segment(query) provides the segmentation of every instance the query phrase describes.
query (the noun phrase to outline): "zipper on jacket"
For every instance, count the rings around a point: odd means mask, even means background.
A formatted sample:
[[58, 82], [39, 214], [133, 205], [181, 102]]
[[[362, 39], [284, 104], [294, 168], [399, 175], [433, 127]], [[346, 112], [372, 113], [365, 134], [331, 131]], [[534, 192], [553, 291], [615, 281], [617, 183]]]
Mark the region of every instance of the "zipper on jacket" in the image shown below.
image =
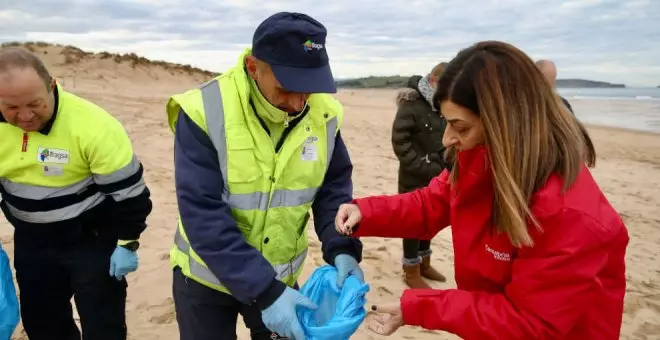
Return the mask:
[[27, 151], [28, 146], [29, 136], [27, 132], [23, 132], [21, 147], [21, 151], [20, 158], [22, 160], [24, 160], [25, 155]]
[[[278, 154], [285, 140], [290, 132], [307, 114], [310, 110], [309, 105], [305, 105], [303, 111], [296, 117], [292, 119], [286, 117], [284, 121], [284, 129], [282, 135], [278, 141], [277, 145], [274, 145], [274, 152]], [[260, 123], [260, 124], [267, 134], [270, 139], [271, 133], [267, 126], [265, 122], [257, 112], [256, 108], [252, 100], [250, 98], [249, 103], [252, 108], [255, 115]]]
[[28, 133], [26, 132], [23, 133], [22, 141], [22, 145], [21, 152], [24, 153], [27, 151], [28, 141]]
[[278, 153], [281, 149], [283, 145], [285, 140], [288, 136], [289, 134], [298, 124], [306, 115], [309, 111], [307, 108], [306, 110], [296, 117], [290, 120], [286, 119], [285, 122], [287, 122], [285, 126], [285, 128], [275, 148], [275, 152]]

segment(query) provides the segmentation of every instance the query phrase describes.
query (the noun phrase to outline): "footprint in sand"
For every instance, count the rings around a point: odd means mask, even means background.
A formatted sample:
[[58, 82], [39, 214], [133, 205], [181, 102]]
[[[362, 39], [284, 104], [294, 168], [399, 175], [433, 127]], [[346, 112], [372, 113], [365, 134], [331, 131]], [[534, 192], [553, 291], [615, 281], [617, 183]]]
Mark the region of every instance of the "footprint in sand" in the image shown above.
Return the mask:
[[317, 256], [313, 257], [313, 261], [316, 267], [320, 267], [326, 264], [323, 259], [322, 257], [315, 257]]
[[153, 324], [169, 324], [175, 322], [176, 317], [174, 303], [172, 298], [167, 298], [160, 304], [146, 307], [150, 314], [156, 314], [150, 318], [149, 322]]
[[383, 286], [378, 286], [377, 288], [378, 296], [381, 297], [386, 296], [390, 296], [394, 295], [392, 291], [387, 288]]
[[657, 339], [657, 335], [660, 334], [660, 325], [656, 324], [652, 324], [648, 322], [644, 322], [636, 328], [632, 335], [634, 339], [645, 339], [643, 340], [649, 339], [649, 340], [653, 339]]
[[311, 248], [317, 249], [321, 248], [321, 243], [315, 240], [311, 240], [311, 238], [308, 242], [308, 247]]
[[382, 258], [382, 256], [381, 256], [374, 251], [369, 249], [365, 250], [363, 250], [363, 253], [362, 258], [365, 259], [374, 260], [378, 260]]

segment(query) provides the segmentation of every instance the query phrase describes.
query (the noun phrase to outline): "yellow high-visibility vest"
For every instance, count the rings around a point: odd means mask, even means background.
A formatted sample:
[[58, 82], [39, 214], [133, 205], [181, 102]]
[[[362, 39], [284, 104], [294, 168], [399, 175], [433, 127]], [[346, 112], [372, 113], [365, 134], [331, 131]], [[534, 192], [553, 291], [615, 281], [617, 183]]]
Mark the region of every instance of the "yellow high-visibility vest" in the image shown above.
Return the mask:
[[[312, 202], [323, 181], [334, 150], [335, 139], [343, 118], [343, 109], [340, 103], [328, 94], [312, 94], [308, 100], [309, 111], [289, 133], [280, 150], [276, 153], [271, 139], [248, 104], [250, 87], [248, 76], [244, 70], [244, 58], [249, 49], [240, 58], [235, 67], [198, 88], [171, 97], [166, 105], [170, 129], [174, 132], [179, 111], [185, 112], [210, 138], [216, 150], [225, 187], [222, 198], [230, 205], [233, 217], [247, 242], [262, 253], [274, 268], [278, 279], [291, 286], [296, 283], [306, 257], [308, 245], [306, 227]], [[175, 243], [170, 253], [171, 265], [180, 267], [184, 275], [211, 288], [231, 294], [190, 246], [180, 217], [175, 238]]]

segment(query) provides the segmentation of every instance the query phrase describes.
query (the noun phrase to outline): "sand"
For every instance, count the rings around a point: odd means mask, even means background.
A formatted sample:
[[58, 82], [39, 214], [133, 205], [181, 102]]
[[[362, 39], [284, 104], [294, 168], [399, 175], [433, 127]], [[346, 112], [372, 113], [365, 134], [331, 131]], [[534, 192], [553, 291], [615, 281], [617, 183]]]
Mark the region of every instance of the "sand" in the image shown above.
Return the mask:
[[[151, 340], [156, 339], [170, 340], [179, 339], [171, 294], [171, 271], [167, 255], [172, 243], [177, 214], [173, 180], [172, 137], [167, 127], [164, 109], [165, 100], [169, 95], [195, 86], [204, 76], [167, 71], [154, 66], [139, 66], [134, 69], [128, 64], [116, 64], [89, 57], [78, 64], [64, 65], [53, 57], [60, 49], [48, 47], [45, 57], [53, 73], [67, 89], [101, 105], [123, 122], [134, 144], [135, 151], [144, 164], [146, 180], [152, 192], [154, 210], [148, 220], [148, 228], [142, 236], [139, 271], [128, 276], [129, 288], [127, 307], [129, 339]], [[660, 270], [658, 266], [660, 249], [660, 135], [617, 129], [589, 126], [590, 131], [597, 147], [598, 163], [593, 173], [607, 196], [622, 215], [629, 229], [631, 238], [627, 256], [627, 271], [628, 285], [621, 339], [660, 339]], [[336, 96], [345, 104], [346, 116], [342, 132], [354, 163], [355, 197], [396, 192], [397, 162], [391, 150], [390, 138], [391, 124], [394, 114], [395, 90], [342, 90]], [[369, 303], [396, 301], [404, 288], [401, 278], [401, 242], [397, 239], [365, 239], [363, 268], [371, 289], [368, 295]], [[433, 285], [438, 289], [454, 288], [450, 230], [444, 230], [433, 241], [433, 264], [450, 278], [447, 283]], [[457, 339], [454, 335], [405, 326], [391, 337], [395, 339]], [[323, 265], [318, 238], [311, 232], [310, 251], [301, 282], [319, 265]], [[0, 235], [11, 260], [13, 252], [12, 228], [0, 217]], [[362, 340], [382, 338], [369, 332], [363, 324], [352, 339]], [[603, 104], [595, 101], [574, 100], [572, 105], [577, 108]], [[239, 339], [249, 339], [248, 332], [239, 321]], [[20, 325], [12, 339], [27, 339]]]

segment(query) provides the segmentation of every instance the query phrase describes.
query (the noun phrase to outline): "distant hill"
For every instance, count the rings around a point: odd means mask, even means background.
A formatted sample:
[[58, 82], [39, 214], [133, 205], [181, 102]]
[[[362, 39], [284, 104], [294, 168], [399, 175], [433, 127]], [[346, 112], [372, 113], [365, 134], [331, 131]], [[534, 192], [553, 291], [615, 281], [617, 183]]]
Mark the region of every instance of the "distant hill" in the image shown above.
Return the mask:
[[373, 76], [360, 78], [356, 78], [340, 80], [336, 81], [337, 86], [343, 88], [400, 88], [405, 87], [410, 76], [404, 76], [396, 75], [394, 76]]
[[115, 96], [123, 96], [127, 98], [159, 96], [158, 102], [164, 97], [196, 87], [217, 75], [216, 73], [189, 65], [185, 65], [156, 60], [151, 60], [133, 53], [118, 54], [107, 52], [95, 52], [86, 51], [74, 46], [41, 42], [0, 42], [0, 47], [8, 47], [13, 46], [26, 48], [39, 56], [58, 83], [74, 93], [89, 96], [111, 93]]
[[[181, 73], [198, 76], [206, 78], [211, 78], [218, 75], [217, 73], [191, 66], [157, 60], [152, 60], [139, 56], [134, 53], [116, 54], [117, 53], [101, 52], [97, 53], [84, 51], [74, 46], [48, 43], [44, 42], [14, 42], [1, 42], [0, 47], [22, 47], [41, 55], [47, 56], [45, 60], [47, 64], [53, 64], [58, 66], [71, 65], [77, 65], [85, 62], [110, 60], [117, 64], [125, 64], [133, 69], [149, 67], [154, 68], [158, 68], [170, 72], [171, 75], [177, 75]], [[53, 52], [57, 55], [52, 57]], [[50, 51], [51, 55], [48, 55]]]
[[[406, 86], [409, 76], [395, 75], [397, 76], [374, 76], [359, 78], [355, 78], [340, 80], [336, 82], [337, 86], [341, 88], [401, 88]], [[566, 88], [624, 88], [625, 84], [614, 84], [605, 82], [579, 79], [557, 79], [557, 87]]]
[[588, 80], [580, 79], [557, 79], [557, 87], [562, 88], [626, 88], [625, 84], [616, 84], [605, 82]]

